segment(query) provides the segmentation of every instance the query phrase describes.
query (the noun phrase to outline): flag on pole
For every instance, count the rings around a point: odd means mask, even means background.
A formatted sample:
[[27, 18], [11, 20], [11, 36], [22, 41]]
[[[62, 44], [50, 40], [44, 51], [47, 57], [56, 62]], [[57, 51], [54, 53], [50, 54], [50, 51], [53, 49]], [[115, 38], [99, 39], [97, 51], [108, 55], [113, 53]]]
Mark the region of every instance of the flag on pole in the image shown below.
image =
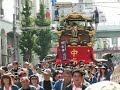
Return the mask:
[[66, 60], [67, 59], [66, 50], [66, 41], [61, 41], [60, 44], [61, 57], [61, 60]]

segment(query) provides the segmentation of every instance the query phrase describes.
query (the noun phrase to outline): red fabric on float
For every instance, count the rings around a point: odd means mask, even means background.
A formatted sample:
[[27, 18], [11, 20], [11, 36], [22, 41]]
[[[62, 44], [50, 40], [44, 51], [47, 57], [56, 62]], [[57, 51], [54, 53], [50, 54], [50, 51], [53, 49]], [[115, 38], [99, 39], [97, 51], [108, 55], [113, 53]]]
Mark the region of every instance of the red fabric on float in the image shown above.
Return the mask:
[[77, 47], [79, 46], [71, 46], [66, 48], [67, 50], [66, 54], [67, 52], [67, 60], [61, 60], [61, 56], [59, 55], [61, 55], [59, 47], [57, 50], [57, 55], [58, 53], [56, 60], [56, 64], [60, 64], [61, 63], [65, 64], [69, 63], [69, 60], [76, 61], [78, 63], [81, 61], [83, 61], [87, 64], [91, 62], [94, 58], [93, 52], [93, 48], [91, 47], [83, 46]]
[[69, 60], [73, 60], [77, 61], [78, 64], [80, 61], [83, 61], [87, 64], [91, 62], [94, 57], [93, 56], [93, 51], [92, 47], [79, 46], [81, 47], [75, 46], [77, 47], [67, 47], [67, 56]]

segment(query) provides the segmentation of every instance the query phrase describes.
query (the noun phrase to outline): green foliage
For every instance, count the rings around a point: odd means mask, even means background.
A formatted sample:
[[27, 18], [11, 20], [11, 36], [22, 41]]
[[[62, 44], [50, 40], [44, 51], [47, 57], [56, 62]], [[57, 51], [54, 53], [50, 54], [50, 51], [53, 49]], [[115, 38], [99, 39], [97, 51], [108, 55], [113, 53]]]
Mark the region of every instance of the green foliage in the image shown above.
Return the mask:
[[36, 25], [40, 27], [41, 26], [46, 26], [50, 25], [46, 22], [45, 17], [44, 6], [45, 5], [41, 3], [40, 6], [40, 10], [37, 16], [36, 23]]
[[[48, 53], [51, 46], [51, 42], [52, 36], [50, 30], [46, 29], [44, 30], [34, 30], [26, 28], [27, 29], [22, 29], [22, 31], [21, 38], [19, 42], [19, 46], [21, 50], [21, 54], [23, 55], [23, 60], [26, 61], [26, 57], [30, 63], [32, 60], [32, 56], [33, 50], [40, 58], [40, 60], [44, 59]], [[40, 11], [37, 17], [31, 17], [31, 11], [32, 7], [30, 5], [30, 0], [25, 0], [25, 4], [21, 6], [23, 7], [23, 9], [21, 15], [22, 20], [21, 23], [22, 28], [27, 27], [31, 27], [35, 24], [39, 27], [44, 26], [48, 26], [48, 25], [45, 20], [44, 10], [44, 6], [41, 2], [40, 7]]]
[[39, 56], [40, 60], [43, 60], [47, 55], [51, 47], [51, 43], [52, 35], [50, 31], [50, 30], [47, 29], [43, 30], [44, 29], [40, 30], [36, 33], [37, 39], [36, 40], [36, 44], [34, 48], [35, 53]]
[[[51, 42], [52, 36], [50, 30], [46, 29], [41, 29], [37, 31], [36, 36], [37, 37], [36, 40], [36, 45], [34, 47], [34, 52], [39, 56], [40, 60], [43, 60], [46, 56], [48, 54], [49, 50], [51, 47]], [[42, 2], [40, 5], [40, 10], [36, 19], [36, 25], [39, 27], [44, 26], [48, 26], [50, 25], [46, 22], [45, 17], [44, 9], [44, 5]]]
[[[23, 59], [25, 62], [27, 58], [28, 60], [27, 61], [31, 62], [32, 60], [32, 53], [35, 40], [34, 36], [36, 32], [35, 30], [27, 29], [23, 29], [22, 31], [21, 38], [19, 42], [19, 46], [21, 50], [21, 54], [23, 55]], [[31, 11], [32, 7], [30, 5], [30, 0], [26, 0], [23, 2], [25, 2], [23, 6], [22, 4], [23, 11], [22, 9], [21, 18], [22, 18], [21, 23], [22, 28], [27, 27], [29, 27], [33, 25], [33, 19], [31, 17]]]
[[22, 6], [23, 9], [22, 10], [21, 16], [22, 14], [21, 18], [22, 16], [22, 22], [21, 23], [22, 27], [28, 27], [32, 24], [31, 19], [31, 11], [32, 7], [30, 5], [30, 0], [25, 0], [24, 2], [26, 3], [23, 5]]
[[31, 31], [27, 30], [28, 31], [23, 31], [21, 35], [21, 38], [19, 42], [19, 46], [21, 50], [21, 54], [23, 55], [23, 60], [26, 61], [26, 56], [29, 55], [29, 58], [28, 58], [31, 63], [32, 59], [32, 55], [33, 47], [35, 42], [35, 38], [33, 37], [35, 33], [35, 30]]

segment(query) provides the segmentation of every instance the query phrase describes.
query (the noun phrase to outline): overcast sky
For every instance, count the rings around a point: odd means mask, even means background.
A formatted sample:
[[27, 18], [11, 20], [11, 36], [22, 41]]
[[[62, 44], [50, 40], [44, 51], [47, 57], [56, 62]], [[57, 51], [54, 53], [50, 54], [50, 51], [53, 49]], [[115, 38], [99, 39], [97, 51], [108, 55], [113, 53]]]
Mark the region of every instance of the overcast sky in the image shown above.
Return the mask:
[[[107, 24], [120, 24], [120, 2], [118, 3], [99, 3], [97, 7], [98, 7], [99, 10], [103, 12], [106, 17], [107, 21]], [[12, 18], [8, 18], [11, 17], [13, 17], [11, 16], [13, 15], [8, 13], [14, 12], [13, 5], [14, 3], [11, 2], [15, 0], [3, 0], [3, 7], [5, 10], [5, 12], [4, 12], [6, 16], [5, 15], [5, 19], [12, 22]], [[71, 2], [76, 3], [79, 1], [77, 0], [56, 0], [59, 2]], [[114, 0], [94, 0], [94, 2], [112, 2], [116, 0]], [[39, 8], [39, 4], [37, 1], [38, 6]], [[11, 4], [9, 4], [10, 1]], [[38, 1], [40, 0], [36, 0]], [[96, 7], [95, 5], [94, 7]]]
[[70, 2], [77, 3], [79, 1], [77, 0], [56, 0], [59, 2]]
[[[116, 0], [94, 0], [94, 2], [110, 2], [108, 3], [96, 3], [97, 6], [99, 10], [103, 12], [106, 17], [107, 21], [106, 24], [120, 24], [120, 2], [118, 3], [109, 3], [111, 2], [118, 1]], [[77, 0], [57, 0], [57, 2], [69, 2], [76, 3], [79, 1]], [[95, 5], [94, 7], [96, 7]]]

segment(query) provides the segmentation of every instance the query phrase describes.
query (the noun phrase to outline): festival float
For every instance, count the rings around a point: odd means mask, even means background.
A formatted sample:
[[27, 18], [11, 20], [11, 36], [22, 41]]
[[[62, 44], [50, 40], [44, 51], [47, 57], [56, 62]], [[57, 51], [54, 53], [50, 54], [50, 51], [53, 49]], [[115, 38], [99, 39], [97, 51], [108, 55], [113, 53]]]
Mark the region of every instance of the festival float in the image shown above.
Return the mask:
[[77, 12], [72, 12], [74, 13], [71, 13], [64, 18], [61, 18], [59, 19], [60, 25], [61, 26], [57, 27], [58, 40], [59, 46], [58, 44], [57, 51], [56, 64], [66, 64], [71, 63], [71, 62], [75, 64], [79, 64], [82, 61], [87, 64], [91, 62], [93, 59], [94, 61], [93, 48], [93, 37], [95, 33], [95, 30], [93, 26], [92, 25], [93, 19], [87, 16], [81, 14]]

